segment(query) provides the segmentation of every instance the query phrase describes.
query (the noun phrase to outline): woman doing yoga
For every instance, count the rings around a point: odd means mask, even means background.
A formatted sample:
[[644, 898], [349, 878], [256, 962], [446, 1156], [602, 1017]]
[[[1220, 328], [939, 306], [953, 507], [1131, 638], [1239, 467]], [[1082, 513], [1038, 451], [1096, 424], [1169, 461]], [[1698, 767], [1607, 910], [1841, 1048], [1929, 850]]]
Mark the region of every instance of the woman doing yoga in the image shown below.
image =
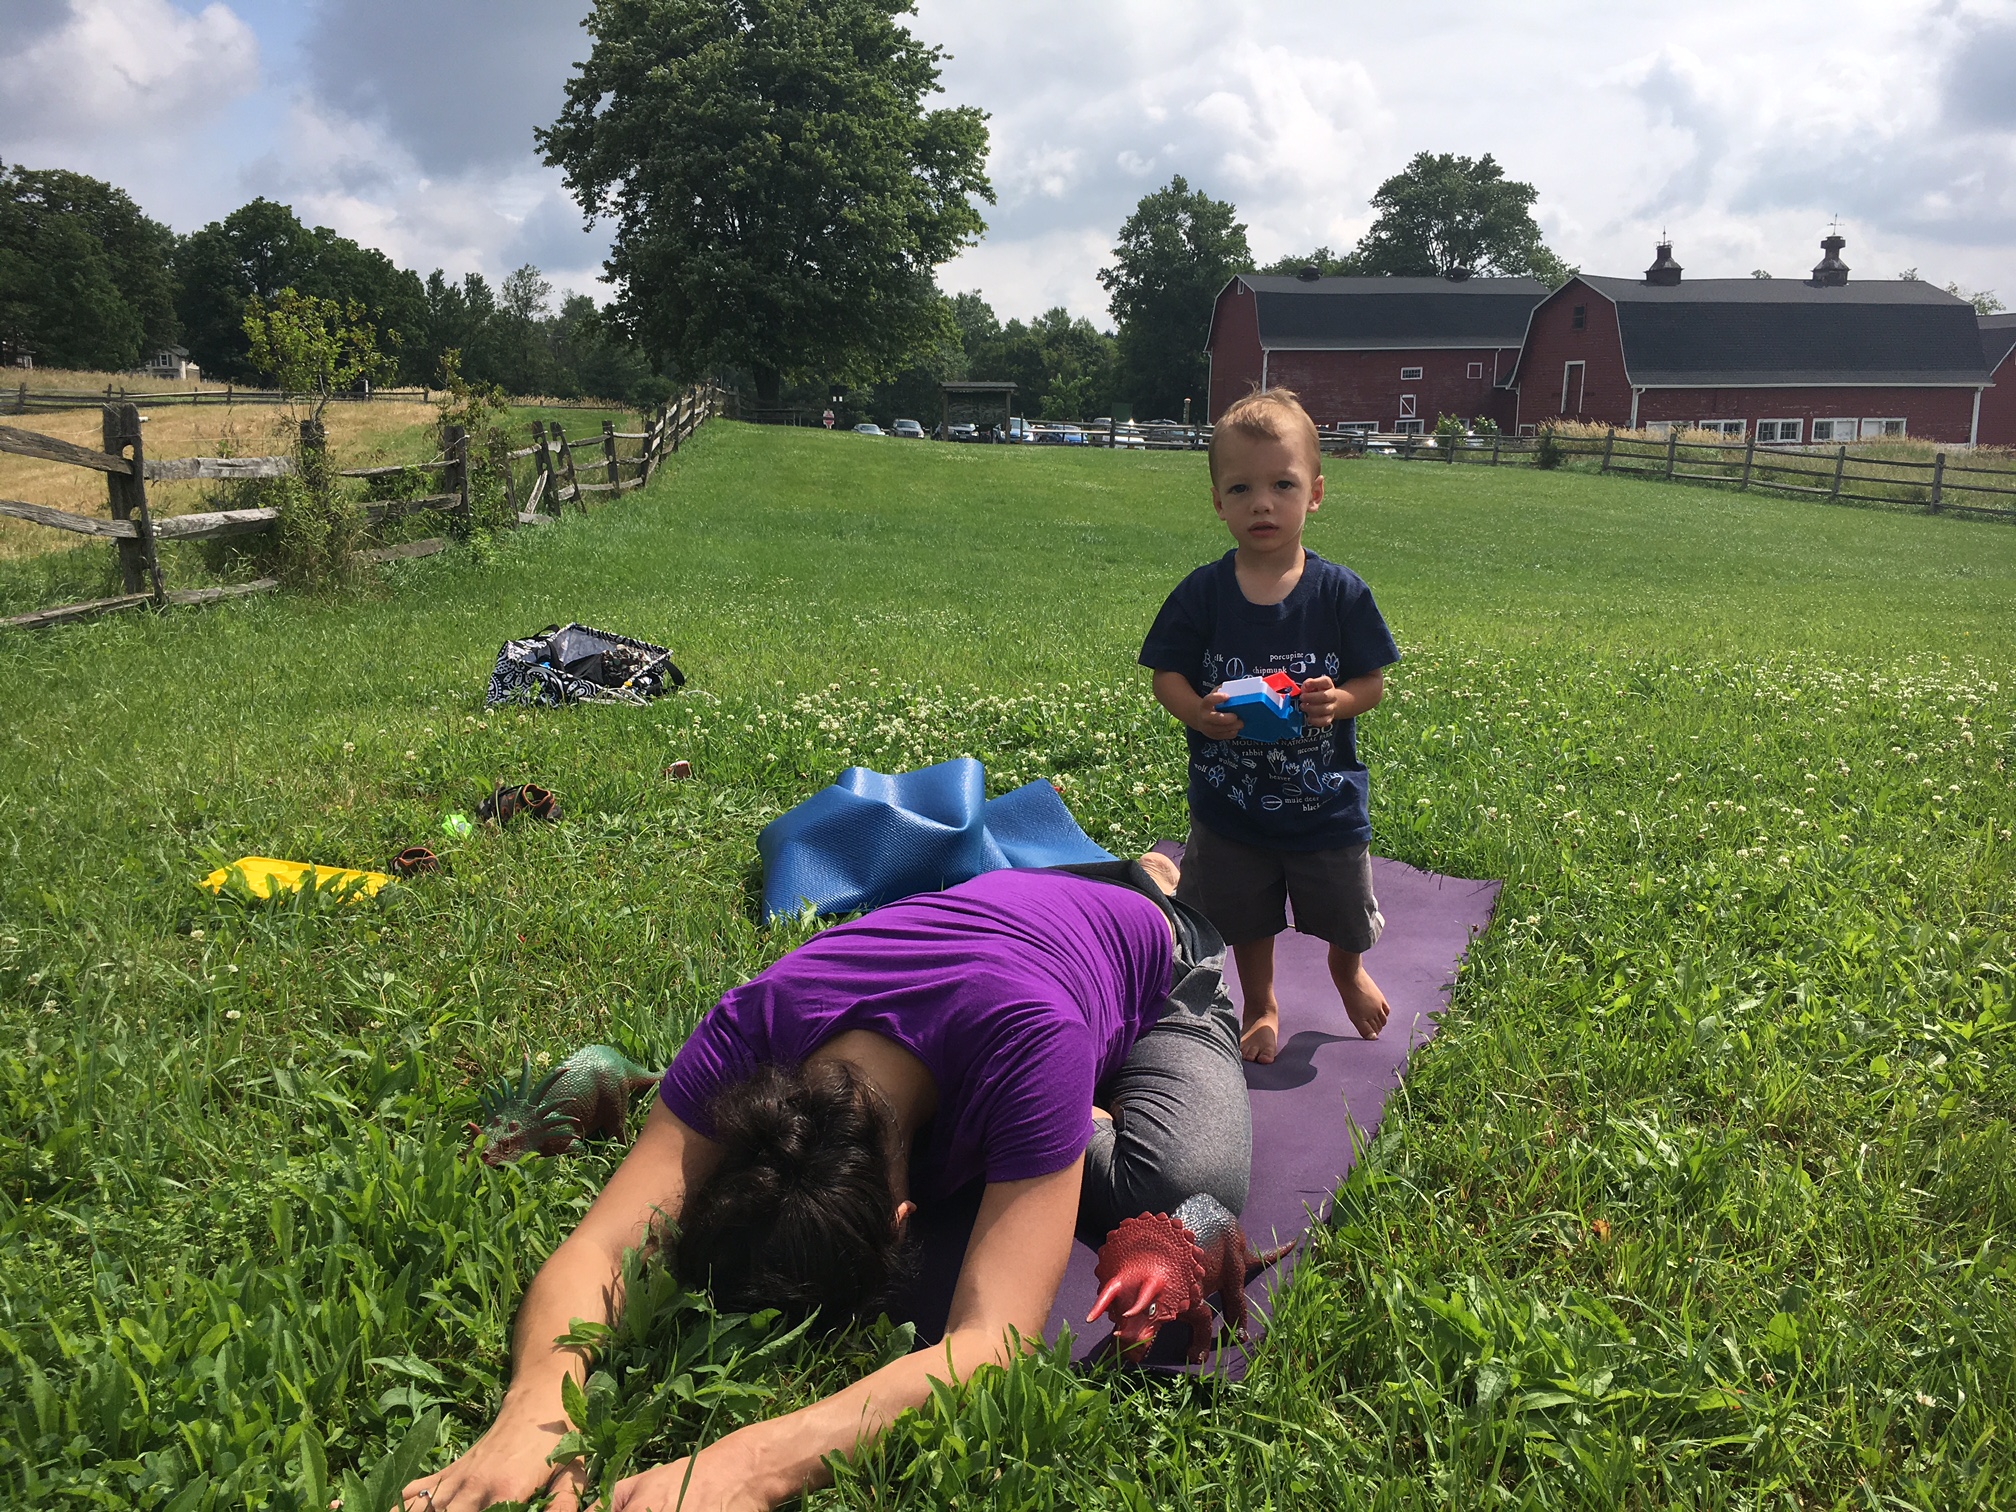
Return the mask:
[[652, 1245], [690, 1287], [708, 1287], [724, 1309], [818, 1309], [834, 1320], [881, 1304], [897, 1277], [910, 1214], [975, 1183], [985, 1183], [943, 1337], [806, 1409], [739, 1429], [687, 1458], [620, 1482], [614, 1512], [768, 1508], [825, 1481], [824, 1456], [851, 1453], [928, 1396], [931, 1380], [961, 1380], [1041, 1338], [1075, 1233], [1096, 1247], [1119, 1220], [1206, 1192], [1237, 1214], [1246, 1199], [1252, 1144], [1236, 1014], [1222, 986], [1223, 945], [1207, 922], [1174, 901], [1175, 867], [1155, 855], [1132, 862], [1049, 871], [1001, 871], [834, 926], [721, 999], [675, 1058], [637, 1142], [579, 1226], [550, 1256], [527, 1292], [516, 1329], [512, 1380], [494, 1424], [459, 1460], [405, 1487], [406, 1512], [469, 1512], [554, 1489], [556, 1507], [573, 1512], [582, 1469], [547, 1460], [565, 1430], [560, 1382], [584, 1374], [584, 1355], [553, 1342], [577, 1319], [613, 1321], [620, 1311], [623, 1253]]

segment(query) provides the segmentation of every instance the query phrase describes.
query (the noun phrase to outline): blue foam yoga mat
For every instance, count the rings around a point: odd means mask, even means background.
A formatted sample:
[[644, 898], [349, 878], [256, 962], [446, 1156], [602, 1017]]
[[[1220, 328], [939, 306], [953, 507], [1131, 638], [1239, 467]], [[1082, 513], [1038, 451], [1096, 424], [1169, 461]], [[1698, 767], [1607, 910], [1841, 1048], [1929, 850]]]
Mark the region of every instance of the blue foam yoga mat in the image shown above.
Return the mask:
[[763, 918], [796, 914], [809, 905], [816, 914], [837, 914], [869, 909], [916, 893], [944, 888], [993, 870], [1077, 864], [1115, 859], [1086, 836], [1049, 782], [1034, 781], [990, 801], [985, 798], [985, 773], [980, 761], [967, 756], [907, 773], [886, 775], [861, 767], [848, 768], [833, 784], [767, 825], [757, 840], [764, 867]]

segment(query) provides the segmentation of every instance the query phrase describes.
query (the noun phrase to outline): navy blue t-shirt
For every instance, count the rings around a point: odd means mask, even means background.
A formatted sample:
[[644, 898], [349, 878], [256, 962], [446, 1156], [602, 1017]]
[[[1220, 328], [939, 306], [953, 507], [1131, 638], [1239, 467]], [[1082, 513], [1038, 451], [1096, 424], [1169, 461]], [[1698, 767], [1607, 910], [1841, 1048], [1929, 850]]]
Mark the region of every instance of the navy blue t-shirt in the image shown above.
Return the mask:
[[[1248, 601], [1237, 584], [1234, 551], [1188, 575], [1167, 598], [1143, 645], [1138, 661], [1153, 670], [1180, 672], [1202, 697], [1224, 682], [1281, 670], [1299, 682], [1322, 674], [1341, 684], [1396, 662], [1400, 654], [1366, 584], [1351, 570], [1305, 550], [1304, 573], [1284, 602], [1261, 606]], [[1189, 798], [1193, 820], [1227, 839], [1282, 850], [1325, 850], [1369, 841], [1368, 775], [1356, 752], [1355, 720], [1347, 719], [1289, 741], [1213, 740], [1189, 729]]]

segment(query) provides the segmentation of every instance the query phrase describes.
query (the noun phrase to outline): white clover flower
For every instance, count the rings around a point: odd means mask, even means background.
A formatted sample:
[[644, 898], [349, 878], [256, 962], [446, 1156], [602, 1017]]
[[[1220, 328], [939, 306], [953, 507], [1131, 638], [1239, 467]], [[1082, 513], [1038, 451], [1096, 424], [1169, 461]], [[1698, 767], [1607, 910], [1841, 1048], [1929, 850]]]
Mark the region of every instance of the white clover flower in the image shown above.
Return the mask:
[[227, 1010], [224, 1016], [227, 1020], [236, 1021], [242, 1018], [242, 1011], [235, 1009]]

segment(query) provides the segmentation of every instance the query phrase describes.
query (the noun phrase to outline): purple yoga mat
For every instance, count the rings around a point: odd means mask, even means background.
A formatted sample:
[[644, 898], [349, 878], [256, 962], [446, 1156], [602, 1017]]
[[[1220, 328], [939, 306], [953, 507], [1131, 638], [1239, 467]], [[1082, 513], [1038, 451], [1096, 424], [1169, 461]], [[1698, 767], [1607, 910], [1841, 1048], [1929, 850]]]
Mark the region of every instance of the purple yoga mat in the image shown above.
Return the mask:
[[[1443, 877], [1375, 856], [1373, 878], [1387, 928], [1365, 963], [1388, 997], [1392, 1016], [1378, 1040], [1363, 1041], [1350, 1023], [1328, 974], [1326, 944], [1291, 930], [1276, 940], [1276, 992], [1282, 1006], [1281, 1049], [1274, 1064], [1246, 1067], [1254, 1136], [1254, 1170], [1242, 1223], [1256, 1250], [1287, 1241], [1327, 1216], [1332, 1195], [1354, 1161], [1353, 1139], [1370, 1139], [1412, 1050], [1432, 1036], [1469, 940], [1489, 924], [1500, 883]], [[920, 1270], [901, 1311], [927, 1340], [941, 1334], [978, 1199], [978, 1189], [917, 1219]], [[1109, 1324], [1083, 1321], [1097, 1295], [1093, 1251], [1076, 1243], [1045, 1334], [1053, 1343], [1068, 1326], [1079, 1360], [1109, 1352]], [[1300, 1249], [1250, 1283], [1252, 1346], [1264, 1335], [1269, 1294], [1287, 1281]], [[1150, 1368], [1180, 1367], [1189, 1330], [1178, 1323], [1164, 1328], [1147, 1363]], [[1248, 1354], [1228, 1335], [1210, 1368], [1234, 1380], [1244, 1374]], [[1236, 1003], [1241, 993], [1228, 961], [1229, 984]], [[1180, 847], [1166, 842], [1156, 848], [1180, 859]]]

